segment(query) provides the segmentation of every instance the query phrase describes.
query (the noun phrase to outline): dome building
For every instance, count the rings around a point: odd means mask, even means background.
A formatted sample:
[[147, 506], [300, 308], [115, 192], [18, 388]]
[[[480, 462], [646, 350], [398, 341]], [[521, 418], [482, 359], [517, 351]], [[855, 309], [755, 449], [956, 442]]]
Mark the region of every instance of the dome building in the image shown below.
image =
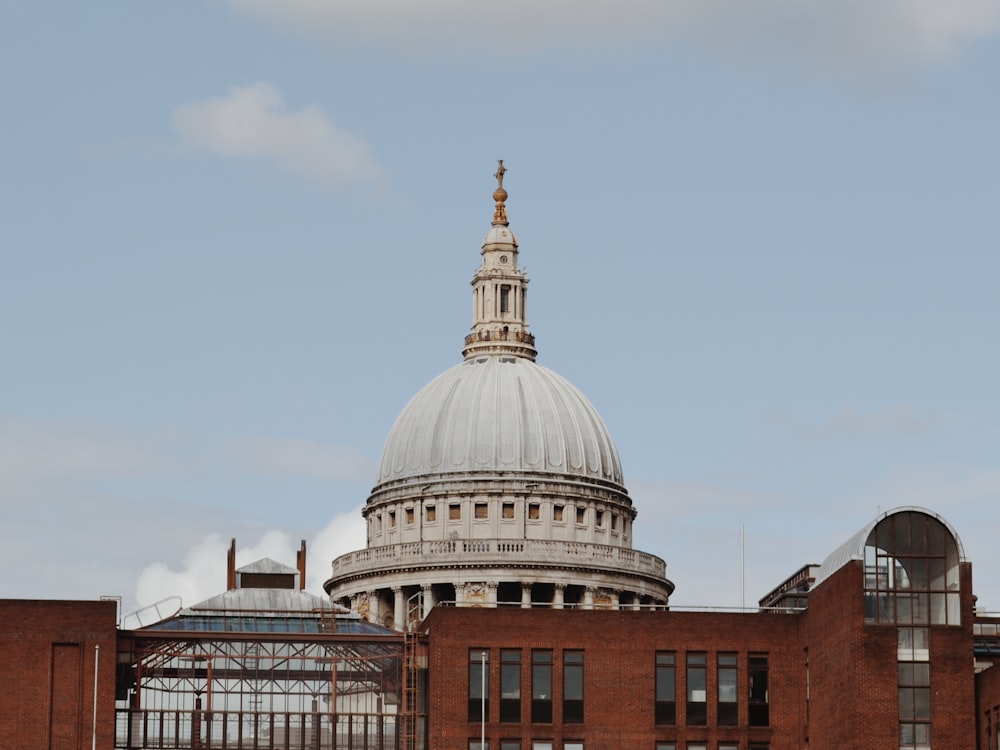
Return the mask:
[[425, 616], [438, 601], [473, 606], [635, 608], [666, 605], [674, 586], [665, 576], [665, 561], [632, 548], [632, 527], [637, 513], [626, 489], [616, 446], [594, 406], [567, 379], [536, 363], [535, 340], [527, 325], [527, 277], [518, 264], [519, 246], [507, 220], [503, 162], [498, 167], [493, 222], [482, 243], [482, 263], [473, 278], [473, 325], [464, 342], [464, 360], [432, 380], [405, 406], [388, 435], [379, 466], [377, 482], [362, 512], [367, 523], [367, 548], [335, 558], [332, 577], [323, 585], [333, 601], [399, 631]]

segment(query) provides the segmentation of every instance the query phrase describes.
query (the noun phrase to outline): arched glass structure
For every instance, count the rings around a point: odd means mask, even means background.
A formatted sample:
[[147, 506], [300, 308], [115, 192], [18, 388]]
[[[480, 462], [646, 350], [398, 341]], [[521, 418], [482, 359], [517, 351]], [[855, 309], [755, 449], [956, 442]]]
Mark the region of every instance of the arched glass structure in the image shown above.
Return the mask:
[[922, 625], [960, 625], [959, 570], [960, 554], [958, 541], [942, 521], [923, 512], [908, 510], [888, 515], [876, 524], [867, 537], [864, 548], [865, 580], [865, 617], [867, 622]]

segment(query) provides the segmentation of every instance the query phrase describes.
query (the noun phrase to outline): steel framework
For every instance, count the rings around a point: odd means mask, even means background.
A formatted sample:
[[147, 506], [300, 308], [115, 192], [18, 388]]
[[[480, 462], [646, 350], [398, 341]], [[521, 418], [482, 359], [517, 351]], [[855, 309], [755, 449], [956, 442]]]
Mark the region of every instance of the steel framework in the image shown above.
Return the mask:
[[399, 636], [317, 633], [253, 633], [134, 631], [119, 640], [116, 747], [129, 749], [318, 750], [423, 750], [426, 736], [420, 673], [414, 667], [416, 646]]

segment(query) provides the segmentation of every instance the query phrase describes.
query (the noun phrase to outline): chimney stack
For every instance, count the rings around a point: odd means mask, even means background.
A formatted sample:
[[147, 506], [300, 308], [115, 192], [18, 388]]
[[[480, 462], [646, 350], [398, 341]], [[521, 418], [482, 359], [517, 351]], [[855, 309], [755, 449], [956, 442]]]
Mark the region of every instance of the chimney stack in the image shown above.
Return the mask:
[[306, 585], [306, 541], [301, 539], [301, 547], [297, 554], [297, 564], [296, 566], [300, 575], [299, 586], [300, 590], [304, 590]]
[[232, 538], [230, 547], [227, 558], [227, 590], [232, 590], [236, 588], [236, 539]]

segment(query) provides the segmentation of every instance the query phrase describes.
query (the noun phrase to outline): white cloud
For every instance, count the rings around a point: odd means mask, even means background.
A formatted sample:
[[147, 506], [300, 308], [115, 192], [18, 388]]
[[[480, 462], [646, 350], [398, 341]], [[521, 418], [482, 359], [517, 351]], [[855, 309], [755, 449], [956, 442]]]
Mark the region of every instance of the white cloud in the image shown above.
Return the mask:
[[257, 473], [306, 477], [328, 480], [353, 481], [367, 481], [374, 477], [376, 469], [371, 460], [352, 446], [326, 445], [299, 438], [246, 437], [231, 440], [226, 447], [225, 455], [242, 468]]
[[366, 544], [366, 529], [365, 522], [361, 514], [362, 509], [360, 506], [352, 511], [335, 516], [326, 526], [314, 536], [307, 550], [308, 563], [307, 568], [307, 589], [317, 593], [322, 592], [322, 583], [329, 578], [332, 572], [331, 564], [333, 559], [345, 553], [364, 548]]
[[232, 88], [226, 96], [191, 102], [178, 106], [171, 117], [174, 129], [191, 144], [222, 155], [273, 160], [289, 171], [305, 175], [336, 186], [361, 181], [381, 181], [382, 172], [372, 158], [368, 145], [358, 137], [337, 127], [318, 109], [309, 107], [293, 112], [286, 111], [281, 92], [269, 83], [259, 82], [248, 86]]
[[[139, 575], [136, 585], [136, 600], [143, 608], [172, 597], [180, 597], [184, 606], [190, 606], [224, 591], [226, 586], [226, 560], [230, 541], [216, 533], [207, 536], [189, 550], [182, 560], [178, 569], [172, 569], [167, 563], [160, 561], [147, 565]], [[365, 527], [360, 507], [336, 516], [307, 543], [307, 589], [322, 596], [322, 583], [329, 578], [331, 561], [341, 554], [365, 547]], [[239, 567], [266, 557], [294, 568], [300, 543], [287, 530], [273, 529], [263, 534], [254, 544], [243, 547], [238, 537], [236, 563]]]
[[171, 597], [179, 597], [186, 607], [205, 599], [214, 593], [218, 593], [226, 589], [226, 561], [227, 541], [217, 534], [211, 534], [190, 550], [183, 559], [180, 571], [171, 570], [166, 562], [156, 562], [145, 567], [139, 575], [136, 585], [136, 600], [140, 607], [146, 607]]
[[477, 49], [503, 63], [512, 53], [570, 47], [618, 46], [679, 40], [699, 43], [725, 55], [754, 55], [781, 59], [788, 56], [839, 69], [880, 70], [919, 65], [947, 59], [978, 40], [995, 35], [1000, 29], [1000, 2], [996, 0], [786, 0], [580, 0], [510, 0], [504, 3], [477, 3], [466, 0], [433, 0], [417, 3], [406, 0], [226, 0], [233, 9], [342, 45], [376, 42], [427, 55]]
[[[185, 606], [190, 606], [226, 590], [226, 564], [230, 540], [216, 533], [211, 533], [189, 550], [182, 560], [180, 570], [171, 570], [168, 564], [161, 561], [150, 564], [139, 575], [136, 586], [136, 599], [141, 606], [147, 606], [171, 597], [180, 597]], [[237, 538], [237, 568], [266, 557], [291, 566], [295, 565], [298, 548], [286, 530], [274, 529], [264, 533], [256, 543], [242, 549]]]

